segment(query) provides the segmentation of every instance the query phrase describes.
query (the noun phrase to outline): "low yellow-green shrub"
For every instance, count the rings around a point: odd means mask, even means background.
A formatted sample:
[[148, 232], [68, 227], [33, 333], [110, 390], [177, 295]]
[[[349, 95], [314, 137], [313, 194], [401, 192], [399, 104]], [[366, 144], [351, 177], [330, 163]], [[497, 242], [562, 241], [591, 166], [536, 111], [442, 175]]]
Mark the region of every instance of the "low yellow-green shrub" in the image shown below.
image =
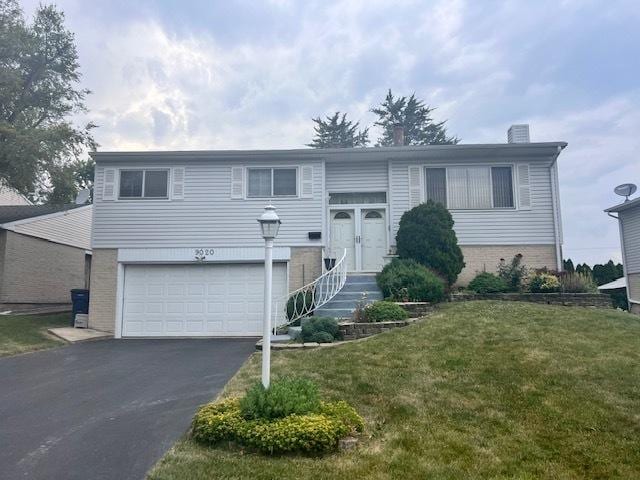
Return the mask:
[[337, 448], [339, 440], [353, 433], [362, 432], [364, 424], [361, 416], [349, 405], [343, 401], [331, 403], [321, 402], [317, 412], [302, 415], [294, 414], [282, 418], [272, 419], [246, 419], [242, 416], [239, 398], [208, 404], [200, 408], [196, 414], [192, 426], [192, 437], [198, 442], [209, 445], [214, 445], [224, 441], [233, 442], [269, 454], [277, 454], [293, 452], [320, 453], [331, 451]]

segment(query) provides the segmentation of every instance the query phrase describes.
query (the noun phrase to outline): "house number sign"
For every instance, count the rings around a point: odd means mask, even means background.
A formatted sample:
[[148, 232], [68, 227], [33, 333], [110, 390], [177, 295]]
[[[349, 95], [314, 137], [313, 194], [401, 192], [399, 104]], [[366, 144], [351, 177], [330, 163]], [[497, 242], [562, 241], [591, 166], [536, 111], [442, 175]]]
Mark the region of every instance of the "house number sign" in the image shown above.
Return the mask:
[[196, 261], [203, 261], [207, 260], [207, 257], [215, 255], [214, 254], [214, 249], [210, 248], [197, 248], [195, 249], [194, 250], [194, 256]]

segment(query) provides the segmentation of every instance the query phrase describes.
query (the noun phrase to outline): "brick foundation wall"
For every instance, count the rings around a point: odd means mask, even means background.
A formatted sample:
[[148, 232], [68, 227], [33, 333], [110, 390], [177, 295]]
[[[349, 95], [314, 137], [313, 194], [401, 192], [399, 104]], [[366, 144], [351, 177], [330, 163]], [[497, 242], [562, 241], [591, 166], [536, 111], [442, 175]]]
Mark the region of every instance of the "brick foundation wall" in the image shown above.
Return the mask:
[[4, 230], [0, 244], [5, 246], [1, 251], [2, 257], [2, 273], [0, 289], [0, 303], [70, 303], [70, 289], [85, 287], [85, 250]]
[[466, 265], [458, 277], [456, 284], [461, 286], [465, 286], [479, 273], [483, 271], [495, 273], [501, 258], [508, 262], [518, 253], [523, 255], [523, 264], [528, 267], [536, 269], [546, 267], [552, 270], [557, 270], [557, 265], [556, 250], [554, 245], [515, 245], [493, 246], [481, 246], [461, 245], [460, 247], [464, 256], [464, 260]]
[[314, 280], [322, 274], [322, 247], [291, 247], [291, 257], [289, 267], [289, 292], [293, 291]]
[[91, 270], [90, 295], [89, 322], [89, 327], [99, 330], [110, 332], [115, 332], [115, 327], [117, 284], [117, 249], [94, 249]]
[[491, 300], [518, 301], [558, 305], [608, 308], [612, 308], [611, 297], [605, 294], [559, 293], [506, 293], [484, 294], [460, 293], [451, 295], [451, 301]]

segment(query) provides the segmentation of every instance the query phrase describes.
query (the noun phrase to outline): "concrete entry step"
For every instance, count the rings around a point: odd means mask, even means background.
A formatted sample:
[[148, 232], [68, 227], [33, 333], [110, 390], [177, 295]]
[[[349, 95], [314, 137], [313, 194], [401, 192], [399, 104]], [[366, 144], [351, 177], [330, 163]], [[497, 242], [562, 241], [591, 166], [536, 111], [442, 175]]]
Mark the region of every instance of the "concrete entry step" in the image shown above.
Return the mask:
[[57, 337], [68, 342], [73, 343], [96, 340], [108, 339], [114, 336], [110, 333], [87, 328], [60, 327], [58, 328], [52, 328], [48, 329], [48, 332]]

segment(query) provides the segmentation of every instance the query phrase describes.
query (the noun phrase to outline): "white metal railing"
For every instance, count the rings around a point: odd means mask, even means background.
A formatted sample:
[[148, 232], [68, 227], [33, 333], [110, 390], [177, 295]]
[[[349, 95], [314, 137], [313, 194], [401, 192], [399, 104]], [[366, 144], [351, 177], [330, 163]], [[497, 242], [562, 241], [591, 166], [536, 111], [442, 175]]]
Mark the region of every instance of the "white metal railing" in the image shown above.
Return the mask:
[[315, 310], [321, 307], [331, 300], [342, 288], [346, 282], [347, 272], [347, 262], [346, 257], [347, 253], [346, 248], [342, 256], [331, 269], [327, 270], [315, 280], [309, 284], [305, 285], [283, 297], [274, 300], [273, 305], [273, 313], [272, 318], [274, 332], [280, 327], [290, 324], [304, 317], [309, 315]]

